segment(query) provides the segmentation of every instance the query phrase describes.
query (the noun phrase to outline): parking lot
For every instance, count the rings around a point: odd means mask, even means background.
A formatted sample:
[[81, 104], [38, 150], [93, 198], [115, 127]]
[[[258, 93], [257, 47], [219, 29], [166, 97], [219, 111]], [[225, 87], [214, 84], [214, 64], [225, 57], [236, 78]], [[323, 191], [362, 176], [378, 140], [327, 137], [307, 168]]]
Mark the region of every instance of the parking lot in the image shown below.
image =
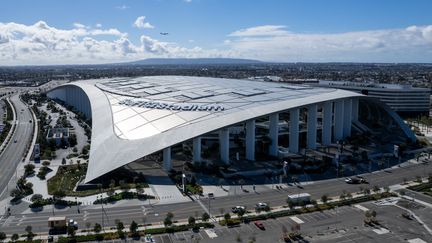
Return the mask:
[[[282, 242], [283, 225], [290, 233], [292, 225], [299, 224], [305, 242], [405, 242], [419, 243], [428, 242], [432, 242], [432, 236], [417, 221], [405, 219], [400, 215], [405, 210], [388, 204], [379, 202], [377, 203], [370, 202], [357, 205], [340, 207], [336, 209], [268, 220], [262, 221], [265, 229], [263, 230], [259, 229], [253, 222], [236, 227], [231, 228], [218, 226], [214, 229], [202, 229], [198, 232], [182, 232], [153, 236], [156, 243], [205, 242], [224, 243], [231, 242]], [[381, 225], [373, 227], [367, 227], [363, 225], [366, 210], [373, 210], [377, 212], [377, 219]], [[418, 207], [419, 210], [425, 210], [425, 207]], [[118, 240], [108, 242], [126, 242]], [[143, 238], [138, 241], [145, 242]], [[127, 240], [127, 242], [133, 242], [133, 240]]]

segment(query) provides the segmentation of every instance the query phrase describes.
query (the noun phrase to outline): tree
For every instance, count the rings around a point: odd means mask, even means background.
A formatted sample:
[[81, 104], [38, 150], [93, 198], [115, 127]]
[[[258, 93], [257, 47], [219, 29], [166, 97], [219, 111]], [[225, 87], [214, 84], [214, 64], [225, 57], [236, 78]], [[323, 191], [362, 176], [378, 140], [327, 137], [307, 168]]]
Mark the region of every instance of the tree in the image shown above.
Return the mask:
[[328, 200], [328, 196], [325, 194], [321, 196], [321, 199], [324, 204], [326, 204]]
[[229, 213], [225, 213], [224, 215], [224, 219], [227, 220], [231, 219], [231, 215]]
[[130, 229], [129, 227], [131, 233], [135, 236], [137, 233], [138, 228], [138, 224], [134, 221], [132, 221], [130, 225]]
[[15, 233], [15, 235], [14, 233], [11, 237], [11, 240], [14, 242], [18, 240], [19, 239], [19, 235]]
[[99, 223], [95, 223], [94, 228], [94, 232], [97, 233], [101, 232], [102, 228], [100, 224]]
[[175, 215], [171, 212], [168, 212], [166, 216], [168, 218], [172, 219], [174, 216]]
[[119, 221], [121, 220], [116, 220], [116, 225], [118, 234], [120, 238], [124, 238], [124, 234], [123, 229], [125, 228], [123, 222]]
[[122, 231], [124, 229], [124, 225], [123, 222], [119, 221], [121, 220], [116, 220], [116, 226], [118, 231]]
[[6, 239], [6, 234], [4, 232], [0, 232], [0, 241], [2, 241]]
[[210, 215], [209, 214], [205, 212], [206, 213], [203, 213], [202, 217], [202, 221], [206, 222], [210, 219]]
[[195, 217], [191, 216], [188, 218], [188, 223], [190, 226], [194, 226], [196, 221]]
[[374, 193], [376, 193], [380, 192], [380, 188], [379, 187], [375, 185], [374, 187], [373, 185], [373, 189], [372, 189]]
[[35, 202], [43, 199], [43, 196], [40, 194], [34, 194], [31, 198], [30, 200], [33, 202]]
[[33, 239], [34, 235], [32, 231], [32, 226], [28, 225], [29, 226], [26, 226], [25, 230], [27, 233], [27, 239], [30, 241]]
[[165, 227], [173, 225], [172, 224], [172, 219], [168, 217], [165, 218], [163, 224], [164, 222]]
[[62, 158], [62, 162], [61, 163], [62, 165], [66, 165], [66, 159], [64, 158]]
[[31, 164], [28, 164], [24, 166], [25, 170], [25, 176], [27, 176], [35, 173], [34, 168], [35, 170], [35, 165]]
[[74, 226], [70, 225], [67, 227], [67, 234], [72, 237], [76, 236], [75, 235], [75, 230], [76, 230]]
[[15, 200], [18, 199], [22, 198], [22, 193], [21, 191], [17, 189], [13, 189], [10, 193], [10, 196], [14, 198]]
[[292, 209], [293, 209], [294, 205], [294, 202], [290, 199], [288, 198], [286, 201], [288, 205], [289, 208]]

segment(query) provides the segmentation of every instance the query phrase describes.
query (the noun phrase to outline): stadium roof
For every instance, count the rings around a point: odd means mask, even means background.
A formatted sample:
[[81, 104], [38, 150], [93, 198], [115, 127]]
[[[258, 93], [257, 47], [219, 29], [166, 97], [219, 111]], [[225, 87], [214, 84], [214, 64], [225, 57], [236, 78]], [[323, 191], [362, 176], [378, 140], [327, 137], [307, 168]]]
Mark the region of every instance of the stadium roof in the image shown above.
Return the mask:
[[118, 78], [78, 81], [58, 87], [50, 91], [48, 95], [53, 97], [55, 92], [67, 91], [68, 88], [79, 87], [87, 96], [91, 105], [92, 129], [90, 160], [85, 182], [89, 182], [113, 170], [145, 156], [190, 139], [243, 121], [296, 107], [300, 107], [315, 103], [350, 97], [359, 97], [363, 95], [349, 91], [279, 83], [217, 78], [177, 76], [147, 76], [134, 78]]

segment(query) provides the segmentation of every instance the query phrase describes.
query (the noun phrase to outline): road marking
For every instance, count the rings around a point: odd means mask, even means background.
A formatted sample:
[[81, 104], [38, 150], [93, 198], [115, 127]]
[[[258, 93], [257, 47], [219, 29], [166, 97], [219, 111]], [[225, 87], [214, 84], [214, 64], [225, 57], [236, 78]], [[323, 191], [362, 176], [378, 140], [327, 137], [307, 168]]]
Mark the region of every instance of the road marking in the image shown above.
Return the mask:
[[372, 230], [379, 235], [386, 234], [390, 232], [390, 231], [384, 228], [381, 228], [377, 229]]
[[357, 204], [353, 206], [365, 212], [368, 211], [369, 211], [369, 209], [361, 205]]
[[19, 220], [17, 224], [16, 225], [18, 226], [22, 224], [23, 220], [25, 220], [26, 216], [24, 214]]
[[295, 216], [291, 216], [290, 219], [299, 224], [301, 224], [305, 222], [299, 218]]
[[218, 237], [218, 236], [213, 229], [208, 229], [204, 230], [208, 236], [208, 237], [212, 239]]
[[87, 209], [85, 212], [84, 210], [83, 220], [86, 221], [87, 221], [88, 213]]
[[425, 243], [427, 242], [419, 238], [415, 238], [415, 239], [408, 240], [409, 243]]

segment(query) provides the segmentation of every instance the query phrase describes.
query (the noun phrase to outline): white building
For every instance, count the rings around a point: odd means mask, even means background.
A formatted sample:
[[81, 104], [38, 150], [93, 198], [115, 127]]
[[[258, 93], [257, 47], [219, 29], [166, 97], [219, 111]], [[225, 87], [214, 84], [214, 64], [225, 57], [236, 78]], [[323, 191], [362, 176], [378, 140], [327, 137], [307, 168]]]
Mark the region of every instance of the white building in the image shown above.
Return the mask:
[[[319, 145], [328, 145], [351, 135], [352, 128], [357, 129], [366, 127], [370, 121], [384, 119], [385, 129], [392, 130], [392, 134], [400, 134], [415, 141], [415, 136], [394, 111], [380, 102], [357, 93], [344, 90], [253, 81], [215, 78], [176, 76], [149, 76], [133, 78], [117, 78], [79, 81], [60, 86], [48, 92], [49, 97], [61, 100], [82, 112], [92, 120], [92, 132], [89, 164], [85, 181], [87, 183], [117, 168], [121, 167], [148, 155], [163, 151], [164, 169], [171, 169], [171, 147], [190, 140], [193, 147], [193, 162], [202, 161], [202, 139], [211, 135], [218, 138], [220, 161], [229, 164], [235, 156], [230, 153], [235, 127], [243, 126], [244, 131], [244, 153], [247, 160], [255, 160], [255, 144], [259, 135], [256, 131], [264, 131], [271, 141], [268, 153], [274, 156], [287, 149], [292, 153], [298, 153], [301, 148], [315, 149]], [[280, 144], [281, 135], [289, 139], [289, 144]], [[264, 123], [267, 131], [255, 125]], [[307, 139], [300, 139], [300, 134]]]
[[431, 93], [430, 89], [424, 88], [415, 88], [410, 85], [388, 84], [366, 83], [343, 81], [324, 81], [320, 80], [318, 84], [312, 84], [321, 87], [328, 87], [348, 90], [360, 93], [364, 95], [378, 99], [390, 106], [393, 110], [402, 115], [406, 115], [429, 114], [430, 104], [430, 97]]

